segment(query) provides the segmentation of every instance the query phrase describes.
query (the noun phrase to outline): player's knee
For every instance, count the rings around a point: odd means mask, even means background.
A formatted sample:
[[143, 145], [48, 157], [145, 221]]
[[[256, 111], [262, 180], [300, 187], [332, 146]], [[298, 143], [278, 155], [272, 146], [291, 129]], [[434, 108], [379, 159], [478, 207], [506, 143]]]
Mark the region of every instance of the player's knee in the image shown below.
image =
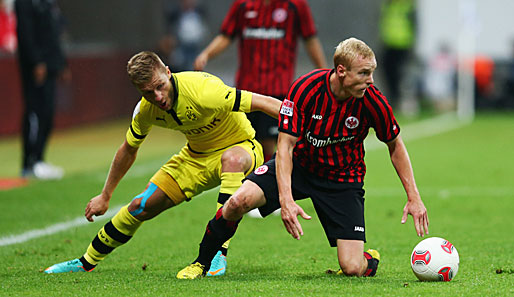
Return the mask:
[[141, 197], [135, 197], [131, 202], [128, 207], [128, 211], [134, 216], [136, 216], [140, 214], [144, 211], [144, 205], [141, 204], [141, 202], [143, 198]]
[[242, 172], [246, 171], [245, 169], [251, 165], [251, 160], [248, 155], [242, 154], [237, 150], [226, 150], [222, 155], [221, 159], [222, 165], [224, 170], [229, 171], [238, 172]]
[[361, 276], [363, 271], [361, 262], [359, 261], [348, 261], [344, 263], [340, 263], [340, 266], [343, 272], [346, 276]]
[[227, 201], [227, 202], [225, 206], [226, 207], [226, 211], [224, 214], [226, 217], [241, 216], [245, 213], [251, 210], [251, 205], [248, 200], [248, 197], [246, 196], [242, 193], [238, 193], [234, 195]]

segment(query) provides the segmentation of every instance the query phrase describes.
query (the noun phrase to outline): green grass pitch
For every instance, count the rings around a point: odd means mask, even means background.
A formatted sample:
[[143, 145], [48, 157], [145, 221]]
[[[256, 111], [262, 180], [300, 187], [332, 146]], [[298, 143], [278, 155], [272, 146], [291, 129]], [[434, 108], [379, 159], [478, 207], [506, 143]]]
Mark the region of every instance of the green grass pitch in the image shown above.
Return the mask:
[[[413, 248], [421, 239], [416, 236], [411, 217], [405, 225], [400, 224], [405, 195], [388, 157], [385, 144], [367, 151], [366, 158], [368, 170], [365, 182], [367, 247], [378, 249], [382, 257], [376, 278], [354, 278], [325, 275], [324, 270], [337, 268], [336, 250], [329, 246], [310, 200], [300, 201], [300, 205], [314, 218], [310, 221], [301, 221], [305, 235], [298, 241], [287, 234], [278, 215], [263, 219], [244, 218], [229, 250], [227, 274], [223, 277], [186, 281], [174, 278], [177, 272], [195, 258], [206, 223], [214, 214], [217, 192], [213, 190], [166, 212], [144, 224], [129, 243], [117, 249], [91, 273], [47, 275], [40, 272], [52, 264], [81, 256], [98, 230], [108, 218], [99, 218], [95, 222], [20, 243], [0, 246], [0, 296], [311, 296], [513, 296], [514, 202], [514, 113], [479, 114], [473, 123], [443, 132], [425, 136], [405, 119], [399, 122], [413, 165], [418, 186], [427, 208], [430, 221], [430, 235], [446, 238], [454, 244], [460, 255], [460, 269], [454, 280], [448, 283], [425, 283], [417, 281], [409, 266], [409, 257]], [[62, 181], [34, 181], [25, 187], [0, 191], [0, 241], [10, 236], [72, 220], [82, 215], [87, 201], [101, 190], [110, 162], [126, 131], [127, 123], [122, 122], [58, 132], [53, 136], [48, 155], [48, 160], [65, 167], [67, 174]], [[111, 208], [127, 203], [144, 188], [149, 178], [185, 141], [179, 134], [155, 128], [140, 151], [138, 159], [126, 178], [121, 182], [111, 201]], [[20, 144], [17, 139], [0, 139], [0, 177], [17, 176]]]

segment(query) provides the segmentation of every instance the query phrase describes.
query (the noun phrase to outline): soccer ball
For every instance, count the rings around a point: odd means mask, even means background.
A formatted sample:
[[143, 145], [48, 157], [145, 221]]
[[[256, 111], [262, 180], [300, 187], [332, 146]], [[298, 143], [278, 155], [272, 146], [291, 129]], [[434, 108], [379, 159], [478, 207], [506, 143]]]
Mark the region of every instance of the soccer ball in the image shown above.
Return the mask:
[[420, 281], [451, 281], [457, 274], [459, 266], [459, 255], [456, 248], [448, 241], [442, 238], [436, 237], [432, 237], [423, 240], [416, 245], [411, 255], [411, 266], [414, 273]]

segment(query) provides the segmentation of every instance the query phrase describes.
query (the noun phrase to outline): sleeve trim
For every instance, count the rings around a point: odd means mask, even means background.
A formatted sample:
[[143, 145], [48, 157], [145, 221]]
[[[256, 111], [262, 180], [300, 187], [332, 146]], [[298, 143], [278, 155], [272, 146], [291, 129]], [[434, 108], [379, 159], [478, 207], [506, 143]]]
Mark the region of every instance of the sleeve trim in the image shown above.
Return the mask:
[[130, 130], [133, 136], [137, 139], [143, 139], [147, 136], [145, 135], [141, 135], [136, 133], [133, 128], [131, 124], [130, 126]]
[[232, 111], [239, 111], [241, 102], [241, 91], [238, 89], [236, 89], [236, 98], [233, 106]]

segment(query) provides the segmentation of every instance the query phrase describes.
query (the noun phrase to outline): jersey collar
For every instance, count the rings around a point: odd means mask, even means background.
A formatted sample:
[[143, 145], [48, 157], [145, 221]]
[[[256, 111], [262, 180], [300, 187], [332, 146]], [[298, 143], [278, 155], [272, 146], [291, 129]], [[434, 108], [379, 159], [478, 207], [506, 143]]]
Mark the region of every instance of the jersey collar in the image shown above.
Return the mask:
[[174, 110], [178, 103], [177, 102], [179, 89], [178, 91], [178, 85], [176, 81], [176, 77], [172, 74], [170, 80], [171, 83], [173, 88], [173, 103], [171, 109], [167, 111], [166, 112], [171, 115], [178, 125], [182, 125], [183, 124], [180, 119], [179, 119], [177, 114]]

